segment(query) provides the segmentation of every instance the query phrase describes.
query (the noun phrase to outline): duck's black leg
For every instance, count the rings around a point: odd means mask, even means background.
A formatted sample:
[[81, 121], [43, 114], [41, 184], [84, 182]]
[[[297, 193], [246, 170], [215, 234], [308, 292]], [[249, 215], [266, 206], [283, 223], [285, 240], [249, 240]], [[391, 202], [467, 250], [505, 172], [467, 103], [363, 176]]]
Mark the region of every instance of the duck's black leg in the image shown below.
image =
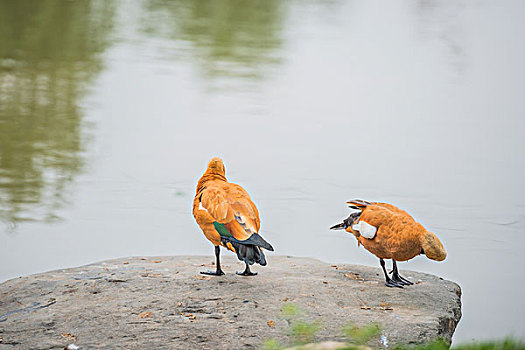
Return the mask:
[[201, 274], [210, 275], [220, 276], [226, 274], [222, 271], [220, 263], [220, 246], [215, 246], [216, 266], [216, 271], [202, 271], [200, 272]]
[[381, 257], [380, 259], [380, 263], [384, 273], [386, 282], [385, 283], [386, 286], [389, 287], [396, 287], [403, 288], [403, 285], [400, 283], [393, 280], [389, 277], [385, 267], [385, 262]]
[[392, 280], [399, 283], [403, 285], [413, 285], [413, 282], [410, 281], [406, 279], [399, 275], [397, 267], [396, 261], [392, 259], [393, 263]]
[[244, 271], [242, 272], [236, 272], [236, 274], [244, 276], [253, 276], [257, 275], [257, 272], [251, 272], [248, 264], [246, 262], [246, 267]]

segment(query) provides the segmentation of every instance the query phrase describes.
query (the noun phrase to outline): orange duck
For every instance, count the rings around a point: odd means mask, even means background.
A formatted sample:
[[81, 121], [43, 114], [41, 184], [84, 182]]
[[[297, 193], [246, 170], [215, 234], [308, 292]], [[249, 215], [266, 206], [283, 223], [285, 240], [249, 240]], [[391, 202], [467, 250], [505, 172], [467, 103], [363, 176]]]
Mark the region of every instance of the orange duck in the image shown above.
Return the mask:
[[[357, 200], [352, 200], [347, 202], [351, 208], [357, 210], [341, 223], [333, 226], [331, 230], [344, 229], [354, 235], [360, 245], [379, 258], [386, 280], [386, 286], [403, 288], [403, 285], [412, 285], [413, 283], [400, 276], [397, 267], [396, 261], [407, 261], [422, 253], [432, 260], [441, 261], [446, 258], [446, 252], [442, 244], [435, 234], [426, 230], [422, 225], [418, 223], [406, 212], [390, 204]], [[392, 277], [390, 278], [386, 270], [384, 259], [392, 259], [393, 263]]]
[[258, 274], [250, 271], [249, 266], [257, 263], [263, 266], [267, 265], [263, 249], [274, 251], [273, 247], [258, 234], [260, 227], [260, 221], [258, 211], [247, 192], [241, 186], [228, 182], [225, 176], [225, 168], [221, 159], [216, 157], [209, 161], [207, 169], [198, 182], [193, 207], [193, 214], [207, 239], [215, 246], [216, 264], [216, 271], [200, 273], [211, 275], [224, 275], [220, 263], [220, 245], [236, 253], [239, 260], [244, 261], [246, 266], [245, 271], [236, 273], [245, 276], [252, 276]]

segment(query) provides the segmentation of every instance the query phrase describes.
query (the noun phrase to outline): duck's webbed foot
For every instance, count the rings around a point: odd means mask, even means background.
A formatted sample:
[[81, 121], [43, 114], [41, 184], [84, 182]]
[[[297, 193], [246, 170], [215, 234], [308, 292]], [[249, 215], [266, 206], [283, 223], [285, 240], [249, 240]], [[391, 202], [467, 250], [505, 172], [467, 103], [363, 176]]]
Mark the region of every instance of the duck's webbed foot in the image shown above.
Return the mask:
[[403, 288], [403, 284], [402, 284], [399, 282], [394, 280], [389, 277], [385, 267], [385, 262], [384, 260], [380, 258], [380, 263], [384, 273], [385, 277], [385, 285], [388, 287], [394, 287]]
[[215, 271], [201, 271], [200, 273], [205, 275], [209, 275], [218, 276], [225, 275], [225, 273], [221, 270], [223, 269], [219, 269]]
[[402, 284], [398, 282], [393, 280], [393, 279], [387, 278], [385, 284], [388, 287], [394, 287], [403, 288], [403, 284]]
[[216, 271], [202, 271], [199, 273], [206, 275], [219, 276], [224, 275], [226, 274], [222, 271], [220, 261], [220, 246], [215, 246], [216, 266], [217, 266]]
[[404, 278], [397, 273], [392, 275], [392, 280], [403, 285], [413, 285], [413, 282], [410, 281]]
[[253, 276], [257, 275], [257, 272], [251, 272], [248, 264], [246, 264], [246, 267], [244, 271], [242, 272], [236, 272], [237, 275], [246, 276]]
[[392, 280], [393, 281], [398, 283], [402, 285], [413, 285], [413, 282], [410, 281], [399, 275], [396, 262], [397, 261], [393, 260]]

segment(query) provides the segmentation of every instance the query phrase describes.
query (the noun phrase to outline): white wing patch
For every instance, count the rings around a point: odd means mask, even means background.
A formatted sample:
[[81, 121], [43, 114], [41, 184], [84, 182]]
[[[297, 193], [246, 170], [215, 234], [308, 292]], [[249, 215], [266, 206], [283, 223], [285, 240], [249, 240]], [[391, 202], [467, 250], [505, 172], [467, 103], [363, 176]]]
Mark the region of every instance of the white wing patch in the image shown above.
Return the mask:
[[352, 225], [352, 229], [359, 232], [361, 236], [368, 239], [372, 239], [376, 236], [377, 228], [371, 225], [364, 221], [360, 221], [356, 224]]
[[207, 212], [208, 212], [208, 210], [202, 206], [202, 202], [199, 201], [199, 208], [197, 209], [202, 210], [203, 210]]

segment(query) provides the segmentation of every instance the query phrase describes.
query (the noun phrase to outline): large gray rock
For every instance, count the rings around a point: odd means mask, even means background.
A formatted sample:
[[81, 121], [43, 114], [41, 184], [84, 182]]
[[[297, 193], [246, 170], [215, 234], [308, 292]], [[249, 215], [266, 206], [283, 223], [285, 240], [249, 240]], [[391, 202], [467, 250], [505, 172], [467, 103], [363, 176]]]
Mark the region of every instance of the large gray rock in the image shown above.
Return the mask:
[[288, 322], [279, 311], [285, 302], [292, 302], [302, 310], [301, 317], [310, 321], [319, 321], [322, 327], [315, 340], [343, 340], [341, 328], [350, 321], [362, 325], [378, 321], [382, 327], [381, 339], [373, 341], [372, 346], [390, 346], [400, 343], [421, 343], [439, 337], [449, 341], [461, 316], [460, 287], [456, 284], [431, 275], [402, 270], [404, 276], [418, 283], [403, 289], [385, 287], [383, 275], [379, 268], [349, 265], [332, 265], [308, 258], [269, 256], [269, 266], [252, 268], [260, 273], [252, 278], [234, 275], [234, 270], [242, 270], [243, 266], [232, 255], [223, 257], [223, 268], [227, 274], [220, 277], [201, 276], [198, 271], [215, 268], [201, 265], [210, 263], [214, 258], [191, 256], [116, 259], [81, 267], [54, 271], [10, 280], [0, 284], [0, 349], [39, 349], [60, 348], [73, 343], [85, 349], [108, 349], [115, 348], [138, 349], [225, 349], [260, 348], [265, 339], [274, 338], [284, 344], [290, 344]]

